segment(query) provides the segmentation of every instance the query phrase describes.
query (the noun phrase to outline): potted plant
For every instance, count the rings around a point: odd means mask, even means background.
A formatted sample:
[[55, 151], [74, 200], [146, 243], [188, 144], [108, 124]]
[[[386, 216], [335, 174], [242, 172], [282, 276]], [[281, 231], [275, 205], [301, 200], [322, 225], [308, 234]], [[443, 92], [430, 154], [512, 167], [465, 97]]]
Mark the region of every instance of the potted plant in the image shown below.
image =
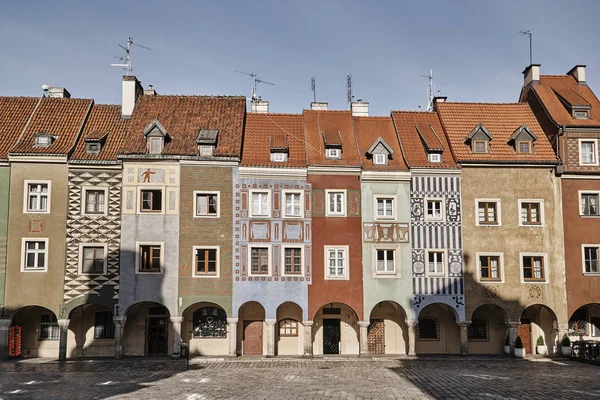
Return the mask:
[[510, 342], [509, 335], [507, 335], [505, 339], [504, 348], [504, 353], [506, 354], [510, 354]]
[[572, 352], [571, 343], [571, 342], [567, 334], [565, 333], [561, 341], [561, 352], [564, 357], [570, 357]]
[[545, 344], [543, 336], [540, 335], [537, 340], [536, 345], [536, 350], [537, 354], [544, 355], [546, 355], [548, 351], [547, 347]]
[[517, 336], [515, 343], [514, 355], [519, 358], [524, 358], [525, 356], [525, 350], [523, 346], [523, 343], [520, 337], [521, 336]]

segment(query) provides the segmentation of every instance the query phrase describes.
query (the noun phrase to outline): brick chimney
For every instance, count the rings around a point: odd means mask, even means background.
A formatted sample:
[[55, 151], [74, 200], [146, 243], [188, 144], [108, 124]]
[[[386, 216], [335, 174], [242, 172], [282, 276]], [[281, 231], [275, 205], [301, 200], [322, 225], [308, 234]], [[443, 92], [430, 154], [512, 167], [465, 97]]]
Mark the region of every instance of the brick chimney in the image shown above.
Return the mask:
[[130, 118], [133, 112], [136, 101], [138, 97], [143, 94], [143, 89], [140, 83], [135, 76], [124, 76], [122, 82], [122, 118]]
[[540, 70], [541, 64], [532, 64], [529, 66], [522, 72], [524, 76], [524, 86], [526, 86], [530, 84], [534, 84], [535, 85], [539, 84], [540, 78]]
[[586, 70], [586, 65], [577, 65], [571, 69], [567, 74], [573, 76], [577, 81], [580, 85], [582, 85], [586, 84], [586, 78], [585, 74]]

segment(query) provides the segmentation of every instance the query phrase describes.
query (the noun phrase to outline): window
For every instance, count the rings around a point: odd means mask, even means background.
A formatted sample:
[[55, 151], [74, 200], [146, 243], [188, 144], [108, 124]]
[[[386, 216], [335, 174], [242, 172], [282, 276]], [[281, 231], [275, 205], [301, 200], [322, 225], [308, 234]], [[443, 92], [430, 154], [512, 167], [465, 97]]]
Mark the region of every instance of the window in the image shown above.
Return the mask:
[[518, 153], [524, 154], [528, 154], [531, 153], [531, 142], [529, 141], [520, 141], [517, 143], [518, 149]]
[[377, 249], [376, 252], [377, 261], [376, 268], [376, 272], [379, 274], [387, 274], [385, 273], [391, 274], [395, 273], [395, 250], [385, 249]]
[[89, 189], [83, 188], [84, 197], [85, 201], [84, 210], [84, 214], [105, 214], [105, 203], [107, 194], [107, 190], [103, 189]]
[[477, 213], [477, 225], [500, 225], [500, 204], [499, 200], [480, 200], [476, 201]]
[[270, 206], [269, 191], [263, 192], [251, 192], [251, 216], [270, 216]]
[[325, 257], [326, 279], [348, 279], [347, 263], [348, 251], [348, 246], [340, 247], [331, 247], [325, 246]]
[[445, 273], [445, 262], [444, 258], [445, 254], [443, 251], [428, 251], [428, 276], [443, 276]]
[[86, 143], [86, 153], [89, 154], [99, 154], [101, 149], [101, 143]]
[[284, 192], [285, 204], [285, 217], [302, 217], [302, 192]]
[[341, 157], [341, 150], [336, 148], [328, 148], [330, 149], [326, 149], [326, 158], [329, 159], [340, 159]]
[[523, 201], [519, 200], [521, 213], [520, 222], [521, 225], [543, 225], [543, 201]]
[[148, 140], [149, 145], [148, 143], [149, 148], [148, 149], [150, 154], [159, 154], [162, 152], [163, 146], [163, 138], [161, 137], [150, 137]]
[[580, 192], [580, 205], [581, 215], [590, 216], [596, 216], [600, 215], [599, 202], [600, 193], [596, 192], [594, 193], [590, 193]]
[[441, 156], [441, 154], [437, 153], [430, 153], [429, 155], [428, 153], [428, 158], [429, 162], [435, 163], [439, 163], [442, 161]]
[[217, 276], [219, 268], [219, 247], [194, 247], [194, 264], [195, 266], [194, 275], [199, 276]]
[[422, 341], [439, 341], [439, 325], [437, 319], [430, 317], [419, 318], [417, 333], [418, 336], [417, 340]]
[[387, 155], [385, 154], [374, 154], [373, 157], [373, 163], [376, 165], [385, 165], [387, 160]]
[[103, 274], [105, 271], [106, 247], [102, 245], [98, 246], [91, 246], [82, 246], [81, 253], [81, 274]]
[[297, 337], [298, 335], [298, 323], [297, 321], [293, 319], [287, 318], [288, 319], [284, 319], [279, 322], [279, 336], [282, 337]]
[[521, 262], [523, 277], [523, 281], [545, 281], [545, 260], [543, 255], [533, 254], [521, 254]]
[[302, 274], [302, 248], [284, 248], [284, 275], [298, 275]]
[[40, 327], [38, 337], [39, 340], [59, 340], [59, 326], [55, 314], [45, 314], [40, 315]]
[[597, 140], [579, 140], [579, 153], [580, 153], [579, 157], [581, 165], [598, 165], [597, 150]]
[[38, 239], [30, 238], [32, 239], [23, 238], [23, 258], [22, 271], [46, 271], [47, 266], [48, 239]]
[[473, 146], [474, 152], [477, 153], [487, 153], [488, 151], [488, 142], [484, 140], [475, 140]]
[[585, 110], [573, 110], [573, 117], [577, 119], [589, 119], [589, 111]]
[[344, 191], [327, 191], [328, 206], [327, 211], [327, 216], [345, 216], [346, 212], [345, 196], [346, 192]]
[[469, 325], [467, 330], [468, 332], [468, 341], [473, 342], [489, 342], [489, 325], [486, 319], [480, 318], [473, 318], [470, 325]]
[[48, 213], [50, 208], [50, 184], [46, 182], [45, 183], [39, 182], [33, 182], [25, 181], [25, 187], [26, 193], [25, 197], [26, 201], [25, 208], [25, 212], [36, 213]]
[[106, 311], [101, 312], [97, 312], [95, 315], [94, 339], [113, 339], [115, 331], [112, 312]]
[[200, 146], [200, 155], [206, 157], [208, 157], [212, 156], [213, 152], [213, 147], [211, 146]]
[[227, 319], [225, 311], [217, 307], [204, 307], [195, 311], [193, 315], [193, 338], [227, 338]]
[[599, 259], [600, 245], [582, 245], [583, 257], [583, 272], [587, 274], [596, 274], [600, 273], [599, 266]]
[[480, 273], [480, 281], [501, 281], [501, 256], [499, 255], [484, 254], [478, 256]]
[[269, 248], [265, 247], [253, 247], [250, 249], [251, 253], [251, 275], [265, 275], [269, 274]]
[[591, 336], [596, 337], [600, 337], [600, 318], [596, 317], [591, 317], [590, 320], [591, 332]]
[[194, 201], [195, 217], [219, 217], [220, 212], [219, 207], [219, 198], [220, 192], [198, 192], [194, 191]]
[[394, 198], [376, 198], [376, 219], [394, 219]]
[[45, 146], [49, 145], [50, 141], [50, 138], [47, 136], [39, 136], [35, 138], [35, 143], [36, 145]]
[[142, 212], [158, 212], [162, 211], [162, 190], [158, 189], [141, 189], [141, 203], [140, 207]]
[[271, 153], [271, 161], [274, 162], [286, 162], [288, 158], [286, 153]]
[[443, 205], [442, 200], [438, 199], [433, 200], [426, 200], [426, 220], [431, 221], [441, 221], [443, 218]]
[[145, 244], [139, 246], [138, 255], [138, 272], [143, 273], [154, 273], [161, 272], [162, 258], [162, 244]]

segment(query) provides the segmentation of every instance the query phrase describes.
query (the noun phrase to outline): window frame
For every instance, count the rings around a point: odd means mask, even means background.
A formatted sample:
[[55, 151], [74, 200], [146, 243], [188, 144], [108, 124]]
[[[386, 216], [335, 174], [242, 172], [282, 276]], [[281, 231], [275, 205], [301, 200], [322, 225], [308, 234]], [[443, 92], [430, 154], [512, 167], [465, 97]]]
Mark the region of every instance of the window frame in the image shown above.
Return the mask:
[[[489, 140], [479, 139], [474, 139], [473, 142], [472, 152], [475, 154], [489, 154]], [[477, 151], [477, 144], [479, 143], [483, 143], [485, 148], [484, 151]]]
[[[165, 202], [166, 200], [166, 188], [159, 186], [139, 186], [138, 189], [138, 205], [137, 212], [140, 214], [165, 214], [166, 206]], [[147, 191], [158, 191], [159, 189], [161, 192], [161, 210], [158, 211], [154, 210], [142, 210], [143, 201], [143, 197], [142, 192]]]
[[[446, 213], [445, 210], [445, 198], [437, 197], [426, 197], [424, 200], [424, 215], [425, 221], [430, 222], [444, 222]], [[429, 216], [428, 211], [428, 206], [429, 202], [440, 202], [440, 217], [435, 217]]]
[[[304, 272], [305, 270], [304, 265], [305, 263], [304, 246], [282, 246], [281, 255], [281, 268], [280, 268], [282, 276], [293, 276], [297, 277], [300, 276], [304, 276]], [[287, 273], [285, 266], [285, 253], [286, 249], [292, 249], [300, 251], [300, 273]]]
[[[264, 277], [268, 277], [272, 276], [272, 266], [273, 262], [272, 255], [272, 246], [268, 244], [264, 243], [253, 243], [248, 245], [248, 254], [247, 258], [248, 262], [248, 276]], [[267, 249], [267, 258], [268, 256], [267, 265], [267, 273], [252, 273], [252, 248], [262, 248]]]
[[[448, 262], [447, 249], [426, 249], [425, 253], [425, 273], [427, 277], [447, 277], [448, 273]], [[429, 253], [442, 253], [442, 264], [444, 268], [442, 272], [435, 272], [433, 273], [429, 272]], [[437, 261], [436, 264], [437, 266]]]
[[[594, 138], [585, 138], [583, 139], [578, 139], [579, 164], [581, 166], [597, 166], [599, 165], [598, 154], [598, 139]], [[593, 143], [594, 150], [593, 154], [594, 158], [594, 161], [590, 163], [584, 163], [583, 160], [582, 144], [587, 142], [588, 143]]]
[[[298, 321], [292, 318], [283, 318], [278, 321], [278, 331], [277, 333], [279, 337], [298, 337], [299, 335], [299, 325]], [[295, 326], [282, 326], [282, 325], [287, 322], [293, 322]], [[289, 329], [291, 333], [285, 333], [283, 334], [281, 333], [282, 329]], [[293, 332], [295, 329], [295, 335]]]
[[[324, 245], [324, 280], [350, 280], [349, 261], [349, 245]], [[329, 260], [328, 255], [330, 250], [334, 250], [338, 251], [340, 250], [344, 252], [344, 275], [339, 275], [337, 274], [333, 276], [329, 274]]]
[[[534, 227], [545, 227], [545, 209], [544, 211], [545, 205], [543, 199], [518, 199], [519, 226]], [[522, 208], [524, 203], [537, 203], [539, 206], [539, 223], [530, 223], [523, 221], [522, 214]]]
[[[78, 271], [78, 275], [88, 276], [89, 275], [96, 276], [107, 275], [108, 243], [79, 243], [79, 254]], [[103, 272], [99, 273], [89, 273], [83, 272], [84, 250], [87, 247], [101, 247], [104, 249]]]
[[[500, 198], [476, 198], [474, 202], [475, 208], [475, 218], [476, 226], [495, 227], [502, 226], [502, 203]], [[496, 203], [496, 223], [484, 222], [479, 221], [479, 203]], [[519, 211], [520, 214], [520, 208]]]
[[270, 153], [270, 161], [276, 163], [281, 163], [286, 162], [288, 161], [288, 157], [287, 153], [283, 152], [274, 152]]
[[[548, 267], [548, 258], [547, 253], [535, 252], [519, 252], [520, 271], [521, 283], [532, 284], [549, 284]], [[528, 258], [538, 257], [542, 257], [542, 279], [532, 278], [524, 278], [524, 257], [530, 257]]]
[[[327, 148], [326, 151], [326, 159], [338, 160], [341, 159], [341, 149], [339, 148]], [[336, 152], [336, 155], [331, 155], [332, 150]]]
[[[24, 194], [23, 213], [32, 214], [49, 214], [51, 211], [51, 180], [24, 180]], [[48, 188], [47, 197], [47, 209], [43, 211], [41, 210], [29, 210], [29, 185], [42, 185], [46, 184]]]
[[[227, 338], [230, 333], [229, 328], [227, 322], [227, 314], [225, 310], [219, 306], [216, 305], [212, 306], [207, 305], [198, 307], [192, 314], [192, 318], [191, 325], [192, 330], [191, 332], [192, 336], [191, 339], [198, 339], [202, 340], [207, 339], [209, 340], [214, 339], [223, 339]], [[218, 329], [219, 335], [206, 336], [198, 335], [196, 333], [196, 327], [201, 325], [199, 323], [197, 326], [196, 322], [200, 322], [200, 318], [196, 319], [196, 314], [202, 312], [200, 311], [204, 309], [215, 309], [219, 310], [219, 319], [218, 324], [215, 324]], [[213, 333], [215, 332], [213, 329]]]
[[[440, 341], [440, 323], [438, 318], [431, 316], [421, 316], [416, 320], [418, 321], [416, 329], [416, 340], [419, 341]], [[435, 322], [435, 326], [436, 336], [435, 338], [423, 338], [422, 339], [420, 330], [421, 320], [422, 320], [426, 319], [432, 320]]]
[[[142, 275], [157, 275], [164, 274], [165, 264], [164, 266], [165, 250], [164, 242], [149, 242], [143, 241], [145, 242], [136, 242], [136, 266], [135, 273]], [[143, 246], [159, 247], [161, 249], [160, 258], [160, 271], [140, 271], [141, 263], [141, 247]]]
[[[377, 195], [373, 195], [374, 213], [373, 217], [375, 221], [395, 221], [397, 217], [396, 207], [397, 195], [385, 195], [379, 194]], [[378, 215], [378, 204], [379, 200], [384, 200], [391, 201], [392, 205], [392, 216], [382, 216]]]
[[[220, 278], [220, 246], [192, 246], [192, 277], [197, 278]], [[216, 273], [199, 273], [197, 270], [197, 250], [216, 250]]]
[[[304, 218], [305, 203], [304, 205], [305, 198], [303, 190], [282, 190], [282, 214], [284, 218]], [[289, 215], [286, 213], [287, 207], [287, 194], [298, 194], [300, 197], [300, 213], [297, 215]]]
[[[581, 247], [581, 251], [582, 259], [581, 257], [582, 265], [582, 272], [584, 276], [596, 276], [600, 275], [600, 244], [582, 244]], [[598, 255], [597, 266], [598, 272], [588, 272], [586, 271], [585, 254], [585, 248], [596, 248], [597, 250], [597, 257]]]
[[[148, 154], [156, 155], [160, 155], [164, 149], [165, 139], [164, 137], [160, 136], [151, 136], [147, 138], [147, 148]], [[157, 152], [153, 151], [153, 144], [154, 142], [158, 142], [159, 151]]]
[[[376, 276], [396, 276], [399, 270], [398, 266], [399, 252], [399, 247], [379, 246], [373, 246], [372, 254], [373, 252], [373, 267]], [[378, 271], [378, 264], [379, 261], [378, 256], [378, 251], [385, 251], [383, 252], [392, 251], [393, 253], [393, 271]], [[385, 262], [388, 262], [387, 257], [387, 253]]]
[[[347, 217], [347, 189], [325, 189], [326, 199], [326, 217]], [[330, 194], [335, 194], [340, 192], [342, 195], [342, 211], [338, 213], [339, 212], [330, 212]]]
[[[109, 191], [107, 186], [81, 186], [81, 215], [92, 217], [105, 216], [107, 215], [108, 209], [109, 197], [108, 199]], [[104, 211], [96, 213], [91, 213], [87, 212], [87, 191], [104, 191]]]
[[441, 163], [442, 161], [442, 154], [440, 153], [429, 153], [428, 156], [428, 162], [433, 163]]
[[[477, 271], [478, 281], [482, 283], [504, 283], [504, 252], [476, 252], [477, 261]], [[498, 257], [499, 259], [498, 272], [499, 278], [483, 278], [481, 274], [481, 262], [480, 257]]]
[[[258, 218], [271, 218], [272, 212], [272, 193], [270, 189], [253, 189], [249, 191], [248, 213], [249, 217]], [[267, 213], [265, 214], [254, 214], [253, 209], [253, 198], [254, 194], [259, 194], [261, 193], [266, 193], [267, 197], [267, 205], [266, 203]]]
[[[47, 272], [48, 268], [49, 258], [48, 260], [49, 252], [49, 238], [31, 237], [22, 237], [21, 254], [21, 272]], [[26, 250], [26, 242], [44, 242], [45, 246], [44, 253], [45, 253], [44, 260], [44, 268], [27, 268], [26, 265], [27, 261]]]
[[[37, 338], [38, 341], [58, 341], [60, 338], [60, 328], [58, 324], [58, 320], [56, 316], [53, 312], [42, 312], [39, 316], [39, 328]], [[56, 333], [56, 338], [50, 334], [46, 338], [41, 337], [42, 333], [42, 326], [48, 326], [54, 329], [49, 330], [49, 333]], [[42, 318], [45, 314], [50, 316], [50, 322], [46, 325], [42, 325]]]
[[[373, 165], [387, 165], [387, 159], [388, 155], [383, 153], [375, 153], [377, 154], [373, 154]], [[379, 157], [381, 157], [381, 162], [378, 162]]]
[[[580, 217], [591, 218], [596, 218], [600, 217], [600, 191], [596, 190], [579, 190], [578, 192], [579, 208], [578, 213]], [[584, 195], [596, 195], [598, 199], [598, 202], [597, 206], [598, 210], [598, 214], [583, 214], [583, 205], [582, 196]]]
[[[220, 191], [193, 191], [193, 218], [220, 218], [220, 199], [221, 201]], [[216, 206], [217, 210], [216, 214], [198, 214], [198, 207], [197, 209], [198, 201], [198, 197], [203, 195], [216, 195], [217, 199], [217, 203]], [[208, 202], [207, 204], [207, 212], [208, 210]]]
[[[467, 334], [468, 342], [488, 342], [490, 341], [490, 337], [489, 320], [486, 318], [480, 317], [482, 318], [473, 318], [471, 322], [469, 325]], [[476, 320], [481, 320], [485, 328], [485, 332], [486, 334], [485, 338], [475, 338], [473, 334], [474, 331], [473, 326], [473, 321], [475, 321]]]
[[[95, 312], [94, 317], [94, 340], [115, 340], [115, 332], [116, 328], [114, 322], [114, 316], [112, 312], [106, 310], [100, 311], [100, 310]], [[105, 326], [103, 330], [102, 335], [97, 335], [98, 326], [103, 326], [97, 324], [98, 320], [98, 314], [110, 315], [110, 319], [104, 321], [105, 323], [112, 324], [112, 332], [109, 328], [107, 330]], [[106, 331], [112, 333], [112, 336], [106, 334]]]
[[[518, 140], [516, 144], [516, 150], [517, 154], [532, 154], [532, 142], [529, 140]], [[527, 144], [527, 146], [528, 150], [526, 152], [522, 151], [521, 150], [521, 144]]]

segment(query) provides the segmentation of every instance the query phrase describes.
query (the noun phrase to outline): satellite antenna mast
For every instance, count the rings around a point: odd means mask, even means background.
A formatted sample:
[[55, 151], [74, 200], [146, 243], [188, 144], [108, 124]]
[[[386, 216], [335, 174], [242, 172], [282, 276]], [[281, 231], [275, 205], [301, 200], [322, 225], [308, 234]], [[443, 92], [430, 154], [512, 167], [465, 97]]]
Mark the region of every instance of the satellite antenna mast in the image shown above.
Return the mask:
[[126, 73], [128, 77], [133, 70], [131, 66], [131, 49], [132, 45], [134, 45], [147, 50], [151, 51], [151, 49], [142, 45], [133, 42], [133, 38], [128, 37], [126, 46], [119, 44], [117, 45], [125, 51], [125, 55], [121, 56], [114, 57], [121, 62], [111, 64], [111, 66], [116, 67], [121, 67]]
[[313, 94], [313, 100], [316, 104], [316, 81], [315, 77], [312, 77], [311, 80], [311, 87]]
[[522, 36], [528, 36], [529, 38], [529, 52], [530, 66], [532, 63], [532, 29], [528, 29], [526, 30], [522, 30], [517, 33], [521, 35]]
[[429, 75], [419, 75], [420, 77], [429, 78], [428, 94], [427, 111], [433, 111], [433, 106], [435, 93], [435, 89], [433, 79], [433, 73], [431, 69]]
[[352, 101], [354, 97], [352, 94], [352, 76], [351, 74], [347, 76], [347, 100], [349, 104], [350, 109], [351, 108], [352, 102]]
[[252, 88], [251, 100], [253, 101], [260, 100], [260, 98], [257, 94], [258, 85], [259, 83], [263, 83], [274, 86], [276, 84], [259, 79], [257, 75], [254, 73], [247, 73], [242, 71], [236, 70], [233, 71], [235, 72], [249, 76], [254, 79], [254, 84]]

